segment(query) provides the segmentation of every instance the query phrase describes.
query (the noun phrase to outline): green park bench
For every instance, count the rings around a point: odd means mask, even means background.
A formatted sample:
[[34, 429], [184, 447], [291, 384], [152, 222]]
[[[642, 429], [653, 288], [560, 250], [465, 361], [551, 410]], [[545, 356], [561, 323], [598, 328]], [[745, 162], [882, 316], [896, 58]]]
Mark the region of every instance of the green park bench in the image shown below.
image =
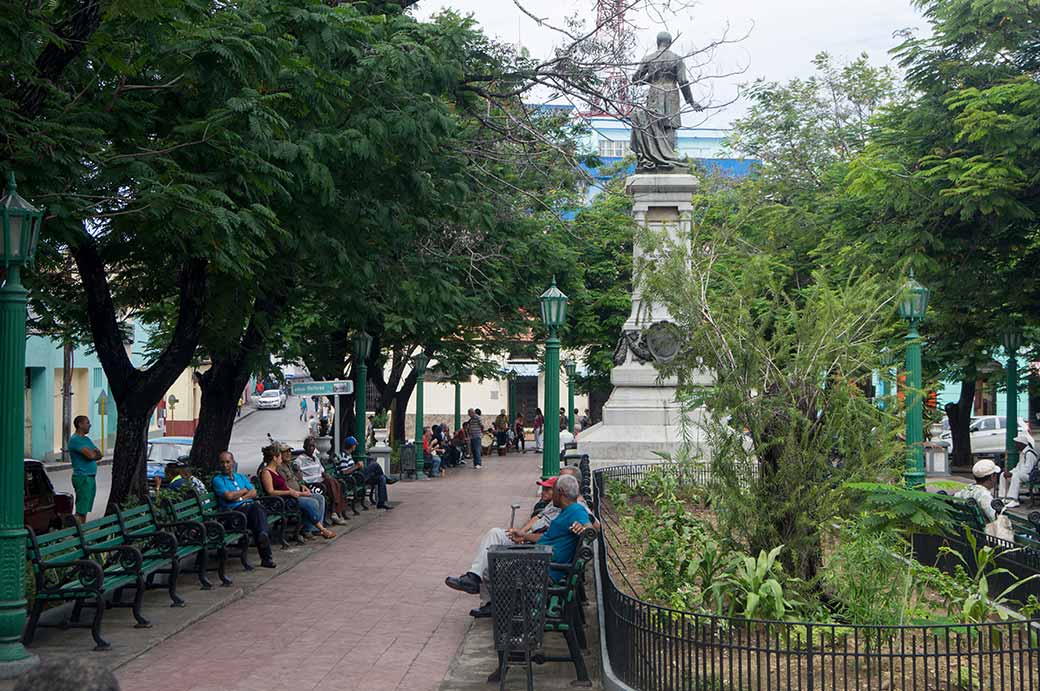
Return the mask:
[[[353, 515], [359, 515], [356, 504], [360, 503], [362, 509], [367, 511], [366, 496], [375, 491], [374, 485], [367, 484], [360, 465], [356, 464], [354, 472], [343, 474], [335, 463], [327, 463], [322, 465], [328, 474], [340, 483], [343, 496], [348, 499]], [[371, 502], [376, 503], [373, 495]]]
[[[203, 590], [211, 589], [212, 585], [206, 577], [208, 556], [207, 527], [202, 521], [195, 519], [167, 520], [156, 511], [150, 497], [146, 504], [126, 510], [117, 507], [116, 512], [124, 537], [135, 542], [143, 541], [149, 550], [142, 552], [145, 559], [159, 556], [152, 544], [153, 538], [159, 533], [172, 534], [176, 539], [176, 549], [171, 555], [171, 567], [159, 569], [151, 577], [161, 574], [166, 575], [173, 581], [180, 573], [195, 573]], [[187, 569], [181, 566], [181, 562], [191, 557], [195, 558], [195, 567]]]
[[238, 547], [240, 551], [239, 557], [245, 571], [253, 568], [248, 561], [248, 534], [245, 515], [239, 512], [230, 511], [207, 518], [203, 513], [199, 500], [194, 491], [189, 490], [190, 494], [179, 500], [168, 497], [163, 500], [162, 510], [157, 509], [149, 498], [149, 504], [158, 523], [160, 516], [174, 523], [189, 521], [199, 522], [204, 526], [206, 537], [206, 559], [197, 565], [198, 572], [205, 574], [208, 570], [216, 570], [223, 585], [232, 585], [232, 580], [226, 576], [226, 560], [229, 553], [229, 547]]
[[[136, 622], [135, 628], [147, 628], [151, 624], [140, 611], [146, 586], [143, 554], [137, 547], [127, 544], [115, 544], [107, 546], [89, 546], [80, 525], [72, 527], [38, 536], [28, 527], [27, 550], [35, 585], [29, 614], [22, 640], [25, 645], [31, 644], [38, 626], [48, 626], [39, 622], [44, 606], [72, 601], [75, 605], [71, 616], [56, 627], [90, 627], [97, 650], [106, 650], [111, 646], [101, 635], [102, 618], [107, 607], [130, 607]], [[79, 624], [83, 607], [92, 607], [94, 612], [91, 624]], [[126, 590], [134, 593], [133, 602], [123, 602], [122, 595]], [[111, 595], [111, 602], [106, 604], [107, 595]]]
[[[267, 514], [268, 529], [273, 541], [277, 539], [283, 547], [288, 545], [285, 534], [287, 525], [295, 518], [297, 526], [302, 526], [299, 516], [299, 510], [294, 498], [265, 496], [255, 477], [251, 479], [258, 494], [254, 500], [263, 506]], [[222, 509], [219, 501], [213, 492], [202, 493], [193, 493], [205, 520], [215, 520], [226, 526], [225, 530], [231, 528], [231, 519], [226, 515], [232, 513], [245, 519], [244, 513]], [[249, 536], [244, 521], [240, 527], [246, 538], [242, 544], [247, 550]], [[247, 571], [251, 568], [245, 556], [239, 557]]]
[[[86, 549], [104, 549], [126, 545], [139, 549], [142, 559], [139, 569], [145, 580], [145, 588], [161, 587], [154, 583], [155, 575], [168, 575], [166, 586], [173, 607], [184, 606], [184, 600], [177, 594], [177, 578], [179, 574], [180, 548], [177, 538], [171, 533], [156, 531], [138, 536], [124, 531], [123, 522], [118, 508], [117, 513], [87, 522], [81, 526], [80, 534]], [[123, 512], [138, 528], [143, 513], [151, 523], [147, 506], [143, 505]], [[203, 535], [196, 535], [197, 542], [186, 556], [190, 556], [202, 549]]]

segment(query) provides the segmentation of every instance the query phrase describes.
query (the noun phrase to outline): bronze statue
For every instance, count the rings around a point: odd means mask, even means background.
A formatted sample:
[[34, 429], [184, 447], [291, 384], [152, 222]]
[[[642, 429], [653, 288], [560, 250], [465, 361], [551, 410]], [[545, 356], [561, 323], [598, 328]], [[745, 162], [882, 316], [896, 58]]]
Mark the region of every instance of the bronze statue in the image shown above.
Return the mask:
[[688, 167], [687, 158], [680, 159], [676, 153], [677, 139], [676, 132], [681, 126], [681, 114], [680, 91], [687, 104], [695, 110], [701, 110], [700, 106], [694, 101], [682, 58], [669, 50], [673, 39], [668, 32], [660, 32], [657, 37], [657, 50], [645, 57], [633, 76], [634, 84], [648, 84], [645, 107], [636, 111], [632, 119], [631, 148], [637, 158], [637, 171], [660, 171]]

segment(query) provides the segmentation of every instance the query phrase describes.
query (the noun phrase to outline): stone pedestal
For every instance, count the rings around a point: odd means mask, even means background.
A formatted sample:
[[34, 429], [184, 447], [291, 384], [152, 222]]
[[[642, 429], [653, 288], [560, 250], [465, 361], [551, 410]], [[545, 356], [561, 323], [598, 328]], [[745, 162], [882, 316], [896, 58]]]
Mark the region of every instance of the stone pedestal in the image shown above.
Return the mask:
[[[674, 455], [684, 440], [680, 425], [681, 409], [675, 399], [676, 383], [673, 378], [662, 378], [655, 365], [654, 345], [645, 338], [649, 329], [659, 330], [672, 321], [665, 306], [643, 300], [639, 275], [634, 280], [631, 313], [623, 328], [611, 376], [613, 391], [603, 410], [603, 421], [581, 432], [577, 440], [579, 453], [588, 453], [593, 466], [622, 462], [660, 461], [661, 457], [654, 452], [665, 452]], [[633, 217], [642, 226], [667, 231], [673, 238], [688, 241], [692, 209], [692, 197], [699, 182], [690, 174], [667, 174], [637, 174], [626, 179], [626, 191], [633, 196]], [[694, 455], [706, 453], [700, 428], [703, 410], [688, 411], [689, 424], [686, 430], [686, 439]], [[638, 271], [642, 260], [650, 258], [637, 242], [634, 248], [634, 263]], [[703, 372], [695, 380], [705, 386], [713, 383], [709, 372]]]

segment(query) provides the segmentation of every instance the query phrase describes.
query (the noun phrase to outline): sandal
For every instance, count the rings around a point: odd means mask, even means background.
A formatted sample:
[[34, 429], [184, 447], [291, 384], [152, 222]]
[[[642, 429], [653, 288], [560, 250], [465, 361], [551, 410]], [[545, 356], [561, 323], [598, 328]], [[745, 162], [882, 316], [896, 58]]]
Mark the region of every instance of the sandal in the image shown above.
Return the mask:
[[336, 538], [336, 533], [330, 530], [326, 529], [320, 532], [321, 537], [328, 540]]

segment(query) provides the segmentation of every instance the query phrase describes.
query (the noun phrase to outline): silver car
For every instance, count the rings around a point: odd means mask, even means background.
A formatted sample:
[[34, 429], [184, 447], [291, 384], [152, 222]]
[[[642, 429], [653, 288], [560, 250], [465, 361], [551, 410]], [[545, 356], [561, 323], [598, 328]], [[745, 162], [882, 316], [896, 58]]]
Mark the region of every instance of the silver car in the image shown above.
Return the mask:
[[254, 404], [257, 409], [278, 409], [285, 408], [287, 400], [287, 395], [280, 389], [268, 389], [261, 393], [258, 397], [254, 398]]

